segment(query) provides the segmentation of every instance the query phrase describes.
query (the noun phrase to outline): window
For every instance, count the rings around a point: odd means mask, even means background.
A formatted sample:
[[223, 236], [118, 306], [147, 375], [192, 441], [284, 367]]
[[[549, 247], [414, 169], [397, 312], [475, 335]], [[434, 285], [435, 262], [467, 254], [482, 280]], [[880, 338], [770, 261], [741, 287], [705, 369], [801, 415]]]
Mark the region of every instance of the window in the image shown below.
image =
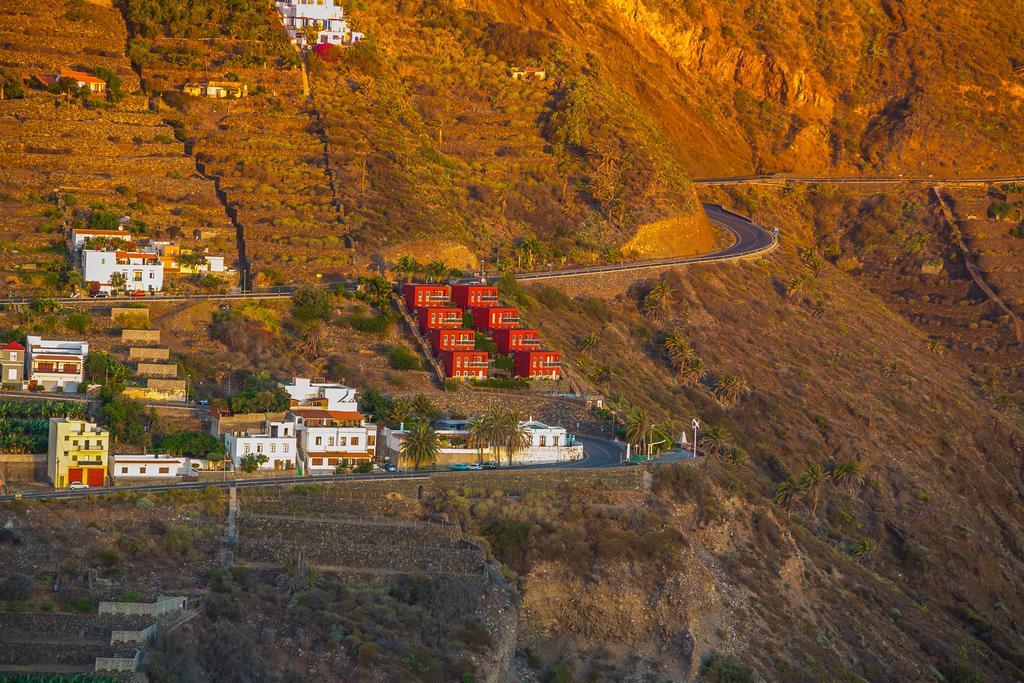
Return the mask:
[[288, 444], [282, 444], [282, 452], [285, 453], [289, 452], [289, 448]]
[[244, 445], [244, 453], [247, 454], [251, 452], [251, 444], [247, 443], [245, 444]]
[[325, 463], [323, 458], [314, 458], [313, 461], [313, 465], [316, 466], [321, 466]]
[[544, 447], [546, 446], [546, 437], [542, 435], [542, 436], [539, 437], [539, 446]]
[[351, 438], [351, 445], [356, 446], [360, 445], [359, 444], [359, 437], [355, 436]]
[[169, 468], [167, 467], [160, 467], [159, 469], [159, 473], [162, 474], [169, 474]]
[[145, 474], [146, 472], [146, 466], [144, 465], [140, 467], [140, 474]]
[[368, 438], [368, 446], [374, 446], [375, 444], [375, 435], [369, 435]]
[[257, 453], [262, 453], [263, 451], [263, 446], [262, 444], [258, 444], [257, 447]]
[[128, 472], [128, 467], [126, 466], [122, 466], [121, 470], [121, 474], [127, 474]]
[[338, 445], [341, 446], [347, 446], [347, 437], [339, 437], [338, 441]]
[[17, 375], [17, 370], [14, 368], [10, 368], [8, 372], [8, 379], [16, 379]]
[[315, 438], [315, 445], [319, 446], [322, 445], [322, 437], [319, 437], [319, 436]]
[[276, 445], [275, 443], [271, 443], [270, 446], [270, 451], [271, 453], [275, 453], [276, 451]]
[[334, 446], [335, 444], [335, 436], [334, 438], [333, 436], [328, 438], [328, 446]]

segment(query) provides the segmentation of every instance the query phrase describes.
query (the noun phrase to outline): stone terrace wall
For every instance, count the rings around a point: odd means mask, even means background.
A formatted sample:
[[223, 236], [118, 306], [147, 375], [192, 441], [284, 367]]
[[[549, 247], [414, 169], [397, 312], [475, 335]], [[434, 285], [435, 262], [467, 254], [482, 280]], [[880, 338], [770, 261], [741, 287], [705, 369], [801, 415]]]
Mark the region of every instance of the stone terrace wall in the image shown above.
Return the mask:
[[92, 614], [34, 613], [0, 612], [0, 634], [17, 634], [21, 636], [45, 636], [75, 638], [82, 636], [89, 637], [109, 638], [113, 630], [126, 630], [139, 631], [153, 624], [153, 618], [145, 616], [115, 614], [107, 615]]
[[9, 481], [28, 481], [45, 480], [47, 463], [46, 454], [0, 454], [0, 471], [4, 472]]
[[120, 317], [135, 318], [144, 319], [148, 321], [150, 317], [150, 310], [147, 308], [113, 307], [110, 309], [110, 316], [111, 320], [115, 320]]
[[369, 515], [388, 520], [413, 520], [419, 518], [421, 511], [419, 503], [415, 498], [415, 488], [411, 492], [411, 496], [396, 500], [387, 500], [383, 496], [393, 491], [378, 490], [365, 492], [363, 497], [350, 496], [358, 490], [348, 490], [349, 487], [323, 486], [323, 494], [297, 495], [291, 489], [283, 487], [277, 492], [267, 494], [268, 488], [239, 490], [242, 514], [301, 515], [327, 515], [336, 518], [366, 519]]
[[146, 344], [160, 344], [160, 330], [140, 330], [122, 329], [121, 341], [124, 343], [135, 344], [133, 343]]
[[428, 490], [435, 493], [447, 490], [465, 488], [479, 488], [502, 491], [507, 494], [518, 495], [530, 490], [555, 488], [561, 486], [570, 486], [574, 488], [622, 491], [640, 491], [643, 485], [643, 468], [637, 467], [620, 468], [518, 470], [446, 473], [430, 477]]
[[177, 365], [173, 364], [149, 363], [141, 362], [137, 364], [137, 373], [143, 377], [166, 378], [177, 378]]
[[308, 563], [322, 567], [335, 567], [359, 570], [383, 570], [391, 572], [425, 573], [477, 573], [482, 571], [486, 557], [481, 549], [468, 543], [463, 543], [457, 546], [411, 546], [391, 541], [383, 536], [372, 544], [351, 544], [342, 536], [324, 534], [302, 538], [291, 536], [271, 538], [250, 538], [243, 534], [239, 540], [235, 555], [237, 559], [279, 565], [295, 560], [301, 551]]
[[432, 546], [451, 544], [461, 540], [461, 530], [453, 525], [400, 523], [360, 523], [356, 520], [347, 521], [323, 517], [313, 517], [303, 520], [247, 515], [243, 513], [239, 522], [239, 532], [243, 537], [258, 538], [269, 538], [277, 535], [286, 527], [290, 535], [306, 538], [327, 536], [342, 539], [345, 543], [372, 544], [384, 537], [390, 542], [413, 545]]
[[112, 656], [116, 650], [109, 645], [91, 644], [63, 644], [56, 646], [51, 642], [18, 642], [12, 643], [0, 642], [0, 664], [9, 665], [29, 664], [48, 665], [93, 665], [96, 658]]
[[138, 361], [166, 360], [169, 359], [169, 349], [165, 348], [141, 347], [131, 347], [129, 350], [129, 360]]

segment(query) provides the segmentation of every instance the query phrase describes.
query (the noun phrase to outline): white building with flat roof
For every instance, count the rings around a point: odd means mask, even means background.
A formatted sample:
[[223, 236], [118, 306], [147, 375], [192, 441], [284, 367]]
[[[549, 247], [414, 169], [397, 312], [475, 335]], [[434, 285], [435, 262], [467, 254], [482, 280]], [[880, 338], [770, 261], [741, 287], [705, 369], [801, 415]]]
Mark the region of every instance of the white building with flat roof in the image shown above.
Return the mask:
[[309, 379], [296, 377], [290, 385], [281, 385], [291, 398], [291, 408], [301, 407], [322, 408], [330, 411], [357, 412], [357, 389], [336, 383], [316, 382]]
[[163, 290], [164, 266], [158, 254], [152, 252], [100, 250], [84, 249], [81, 257], [83, 282], [89, 287], [108, 292], [112, 291], [111, 279], [115, 273], [122, 273], [125, 277], [125, 288], [130, 291], [156, 292]]
[[84, 363], [89, 351], [89, 344], [83, 341], [49, 340], [29, 335], [26, 341], [26, 359], [29, 385], [41, 387], [46, 391], [62, 391], [68, 393], [77, 393], [84, 380]]
[[115, 481], [137, 479], [172, 479], [190, 476], [197, 476], [203, 461], [184, 457], [173, 456], [168, 454], [110, 454], [109, 459], [108, 470], [109, 474]]
[[312, 474], [330, 474], [338, 465], [350, 467], [373, 461], [375, 457], [377, 429], [375, 425], [366, 421], [354, 407], [350, 410], [335, 410], [320, 408], [292, 408], [287, 418], [295, 423], [301, 452], [307, 471]]
[[276, 5], [289, 36], [299, 47], [307, 46], [304, 30], [308, 25], [320, 27], [315, 44], [350, 45], [363, 38], [363, 34], [351, 31], [349, 23], [344, 16], [344, 8], [333, 0], [279, 0]]
[[259, 466], [260, 470], [287, 470], [296, 469], [299, 459], [299, 455], [296, 431], [296, 423], [292, 421], [267, 421], [261, 433], [236, 435], [227, 433], [224, 438], [227, 455], [235, 470], [239, 468], [242, 458], [247, 455], [266, 456], [267, 461]]

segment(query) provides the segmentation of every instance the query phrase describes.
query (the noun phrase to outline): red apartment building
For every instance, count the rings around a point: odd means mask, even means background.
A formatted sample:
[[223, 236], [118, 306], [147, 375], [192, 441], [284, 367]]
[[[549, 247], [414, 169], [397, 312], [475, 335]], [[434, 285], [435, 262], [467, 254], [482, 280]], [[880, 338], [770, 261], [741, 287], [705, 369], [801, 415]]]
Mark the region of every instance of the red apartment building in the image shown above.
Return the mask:
[[457, 284], [452, 286], [451, 292], [454, 303], [465, 309], [471, 309], [479, 307], [490, 307], [499, 305], [498, 290], [496, 286], [477, 284]]
[[465, 379], [486, 379], [488, 374], [488, 360], [489, 354], [485, 351], [470, 350], [464, 351], [460, 350], [442, 351], [441, 359], [445, 369], [446, 376], [450, 378]]
[[474, 326], [478, 331], [490, 332], [499, 329], [519, 328], [519, 312], [517, 308], [511, 307], [490, 307], [486, 308], [473, 308]]
[[404, 296], [407, 308], [411, 312], [424, 307], [440, 307], [447, 306], [451, 298], [451, 289], [450, 285], [409, 283], [404, 285]]
[[475, 331], [466, 329], [432, 329], [429, 333], [431, 345], [434, 351], [435, 355], [440, 354], [445, 351], [471, 351], [475, 349]]
[[515, 352], [513, 358], [513, 371], [515, 376], [524, 378], [537, 379], [561, 379], [561, 352], [545, 350], [524, 350]]
[[452, 307], [433, 307], [429, 308], [420, 308], [417, 312], [420, 330], [425, 334], [430, 330], [439, 329], [457, 329], [462, 327], [463, 318], [461, 309]]
[[515, 351], [535, 349], [539, 350], [541, 346], [539, 331], [535, 329], [521, 328], [511, 328], [507, 329], [496, 329], [493, 333], [493, 340], [499, 352], [504, 355], [512, 355]]

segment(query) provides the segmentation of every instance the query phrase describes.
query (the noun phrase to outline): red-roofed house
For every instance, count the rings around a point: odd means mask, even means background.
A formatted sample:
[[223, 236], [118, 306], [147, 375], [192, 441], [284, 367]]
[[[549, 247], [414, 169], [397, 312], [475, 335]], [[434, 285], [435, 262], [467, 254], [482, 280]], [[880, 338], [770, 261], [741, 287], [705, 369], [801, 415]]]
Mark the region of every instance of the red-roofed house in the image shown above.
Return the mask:
[[27, 340], [28, 374], [30, 385], [36, 385], [48, 391], [56, 390], [71, 393], [77, 392], [84, 379], [84, 364], [89, 348], [88, 342], [53, 340], [48, 340], [35, 336], [29, 336]]
[[377, 425], [367, 422], [357, 410], [330, 410], [323, 408], [293, 408], [288, 412], [287, 419], [295, 423], [301, 456], [305, 461], [305, 467], [309, 473], [332, 474], [337, 466], [349, 467], [372, 461], [375, 455]]
[[420, 308], [417, 313], [420, 330], [426, 334], [428, 330], [441, 329], [456, 329], [462, 327], [462, 309], [450, 307], [438, 307], [436, 308]]
[[68, 69], [63, 69], [55, 76], [35, 76], [42, 84], [47, 86], [55, 84], [61, 79], [65, 78], [73, 80], [79, 88], [88, 88], [90, 92], [97, 93], [103, 93], [106, 89], [106, 82], [102, 79], [84, 72]]
[[25, 347], [18, 343], [13, 341], [0, 348], [0, 383], [3, 387], [22, 388], [24, 381], [25, 355]]
[[518, 328], [520, 323], [518, 309], [513, 307], [490, 307], [486, 308], [473, 308], [474, 326], [478, 331], [483, 331], [488, 332], [499, 329]]
[[470, 309], [480, 307], [488, 307], [500, 305], [497, 286], [477, 284], [457, 284], [452, 286], [452, 298], [455, 303], [464, 309]]
[[451, 287], [447, 285], [433, 284], [409, 283], [404, 286], [404, 296], [407, 308], [411, 312], [424, 307], [443, 307], [449, 304], [451, 297]]
[[513, 358], [514, 362], [513, 369], [515, 376], [524, 378], [537, 379], [559, 379], [561, 375], [561, 352], [545, 350], [525, 350], [515, 352]]
[[489, 355], [486, 351], [470, 350], [451, 350], [441, 352], [441, 358], [445, 371], [446, 377], [460, 379], [486, 379], [488, 372], [488, 363]]
[[535, 329], [523, 328], [507, 328], [493, 330], [493, 340], [499, 352], [505, 355], [512, 355], [515, 351], [535, 349], [540, 349], [541, 345], [539, 331]]
[[444, 351], [470, 351], [475, 349], [475, 331], [467, 329], [435, 329], [430, 331], [430, 342], [435, 355], [442, 353]]

